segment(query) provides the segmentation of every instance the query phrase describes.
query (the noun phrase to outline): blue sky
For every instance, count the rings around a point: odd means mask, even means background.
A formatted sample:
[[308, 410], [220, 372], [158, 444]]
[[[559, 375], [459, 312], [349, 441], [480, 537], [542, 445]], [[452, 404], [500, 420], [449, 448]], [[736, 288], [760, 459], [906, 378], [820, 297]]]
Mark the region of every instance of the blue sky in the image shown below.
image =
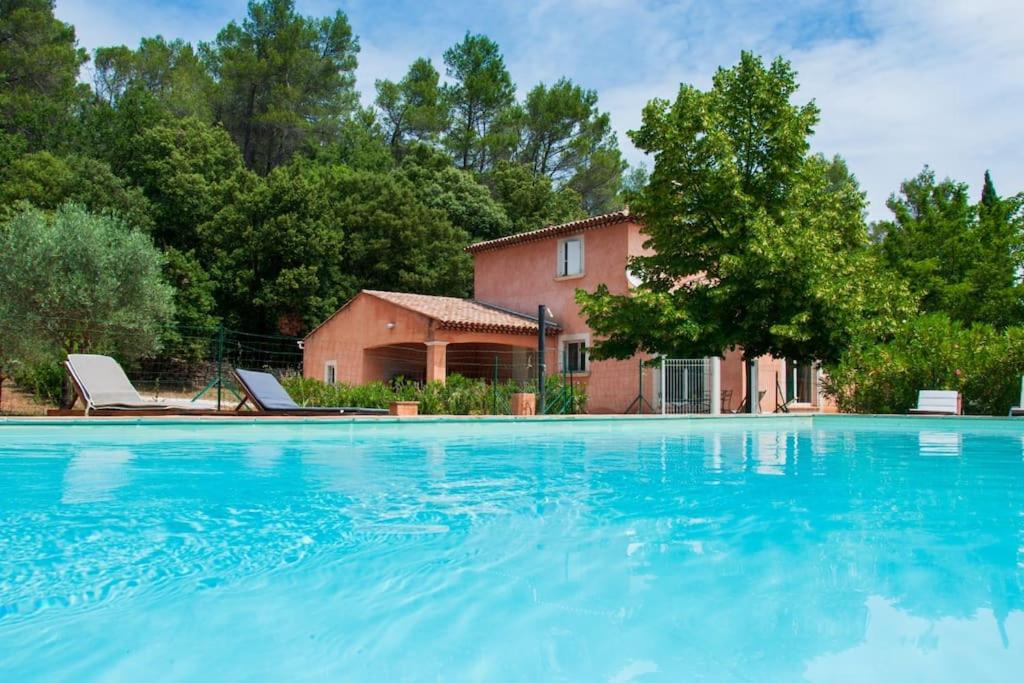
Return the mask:
[[[601, 109], [609, 111], [630, 163], [640, 163], [644, 156], [632, 147], [624, 132], [639, 125], [642, 105], [654, 97], [672, 97], [680, 81], [706, 87], [716, 67], [735, 63], [742, 48], [791, 60], [800, 74], [799, 100], [816, 99], [823, 115], [812, 145], [817, 151], [844, 155], [870, 198], [872, 219], [888, 216], [884, 201], [903, 179], [917, 173], [926, 162], [940, 175], [968, 181], [977, 192], [985, 169], [991, 169], [1000, 194], [1024, 191], [1024, 8], [1018, 0], [838, 0], [831, 2], [669, 1], [586, 0], [401, 2], [297, 0], [301, 12], [318, 16], [345, 10], [362, 45], [358, 78], [365, 102], [371, 100], [375, 78], [400, 78], [413, 58], [428, 55], [440, 66], [442, 52], [468, 31], [486, 33], [500, 44], [521, 94], [538, 82], [567, 76], [599, 93]], [[57, 0], [57, 16], [75, 25], [82, 47], [137, 43], [142, 36], [158, 34], [195, 41], [210, 40], [227, 21], [244, 17], [246, 1], [178, 0]]]

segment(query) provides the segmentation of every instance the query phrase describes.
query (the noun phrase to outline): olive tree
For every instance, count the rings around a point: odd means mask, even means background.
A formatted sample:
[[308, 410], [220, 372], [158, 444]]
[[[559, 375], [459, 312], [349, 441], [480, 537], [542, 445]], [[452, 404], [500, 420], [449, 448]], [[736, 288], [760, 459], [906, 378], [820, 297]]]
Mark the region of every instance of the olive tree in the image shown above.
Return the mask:
[[173, 289], [163, 278], [164, 259], [147, 234], [132, 228], [114, 215], [93, 215], [79, 205], [65, 204], [52, 213], [26, 206], [0, 226], [0, 380], [17, 365], [51, 362], [70, 352], [112, 353], [126, 359], [135, 357], [157, 350], [163, 323], [173, 315]]

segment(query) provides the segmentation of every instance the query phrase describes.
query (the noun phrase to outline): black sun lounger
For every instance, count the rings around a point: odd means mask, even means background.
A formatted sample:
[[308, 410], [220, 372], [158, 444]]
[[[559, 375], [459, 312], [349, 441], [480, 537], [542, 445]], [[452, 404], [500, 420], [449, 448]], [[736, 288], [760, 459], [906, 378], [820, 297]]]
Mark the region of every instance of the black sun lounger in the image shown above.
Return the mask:
[[389, 410], [360, 407], [304, 407], [297, 404], [274, 376], [268, 373], [250, 370], [236, 369], [233, 375], [246, 398], [238, 405], [238, 410], [247, 402], [251, 402], [253, 407], [265, 413], [276, 414], [301, 415], [387, 415]]

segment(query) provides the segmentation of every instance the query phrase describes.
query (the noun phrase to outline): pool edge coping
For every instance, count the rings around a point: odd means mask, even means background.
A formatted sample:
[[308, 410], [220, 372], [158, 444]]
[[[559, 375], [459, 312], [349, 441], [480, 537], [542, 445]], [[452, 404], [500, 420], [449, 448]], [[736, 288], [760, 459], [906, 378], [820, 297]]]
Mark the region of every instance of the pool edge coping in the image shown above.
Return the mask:
[[119, 425], [304, 425], [309, 424], [414, 425], [437, 424], [531, 424], [616, 422], [621, 423], [663, 421], [721, 421], [725, 422], [787, 420], [809, 421], [812, 425], [819, 421], [876, 419], [905, 420], [917, 423], [934, 421], [955, 422], [1001, 422], [1024, 425], [1024, 420], [1007, 416], [898, 415], [894, 414], [857, 414], [812, 412], [814, 413], [778, 413], [714, 415], [704, 414], [616, 414], [594, 415], [475, 416], [443, 415], [397, 416], [339, 416], [335, 417], [267, 416], [252, 417], [230, 416], [113, 416], [91, 417], [29, 416], [0, 416], [0, 428], [7, 426], [108, 426]]

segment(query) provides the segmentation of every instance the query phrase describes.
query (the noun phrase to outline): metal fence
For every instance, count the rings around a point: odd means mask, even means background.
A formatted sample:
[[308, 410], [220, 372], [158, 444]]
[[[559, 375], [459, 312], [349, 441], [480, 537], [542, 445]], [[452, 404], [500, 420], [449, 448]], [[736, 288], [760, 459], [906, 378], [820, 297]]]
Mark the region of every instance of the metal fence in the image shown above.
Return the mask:
[[668, 414], [704, 413], [712, 413], [711, 376], [712, 371], [710, 358], [700, 359], [663, 359], [661, 369], [662, 375], [661, 412]]

